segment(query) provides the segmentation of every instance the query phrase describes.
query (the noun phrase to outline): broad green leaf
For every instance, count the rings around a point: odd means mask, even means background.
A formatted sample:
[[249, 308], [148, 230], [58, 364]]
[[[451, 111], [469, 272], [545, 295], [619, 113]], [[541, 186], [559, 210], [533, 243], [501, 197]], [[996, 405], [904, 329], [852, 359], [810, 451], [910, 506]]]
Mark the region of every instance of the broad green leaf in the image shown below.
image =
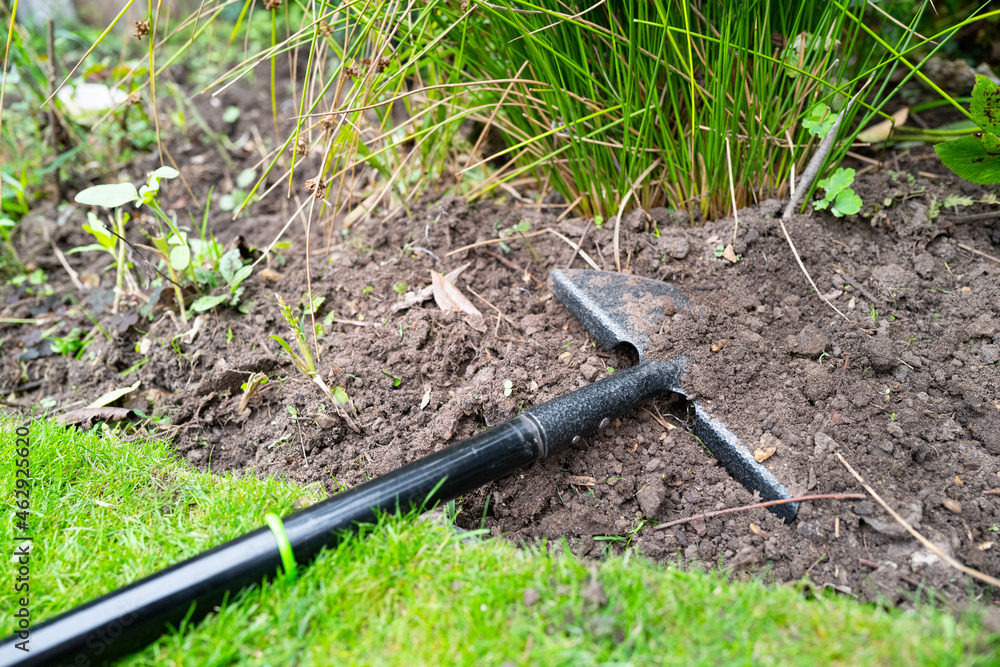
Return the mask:
[[816, 199], [813, 203], [815, 210], [823, 210], [827, 209], [830, 203], [830, 199]]
[[836, 119], [835, 115], [831, 113], [829, 107], [823, 103], [817, 103], [811, 107], [802, 122], [802, 126], [814, 136], [822, 138], [828, 133]]
[[67, 255], [76, 253], [92, 251], [96, 250], [103, 251], [107, 250], [107, 248], [100, 244], [90, 244], [83, 246], [78, 246], [66, 251]]
[[181, 246], [175, 246], [170, 250], [169, 257], [170, 267], [176, 271], [183, 271], [190, 265], [191, 254], [189, 248], [183, 245]]
[[240, 172], [236, 179], [236, 184], [238, 188], [245, 189], [252, 185], [256, 180], [257, 177], [255, 169], [247, 168]]
[[243, 262], [239, 250], [234, 248], [225, 253], [219, 260], [219, 271], [222, 276], [224, 281], [228, 284], [233, 282], [235, 275], [243, 267]]
[[202, 312], [215, 307], [227, 299], [229, 295], [220, 295], [216, 296], [208, 295], [200, 297], [191, 305], [191, 309], [196, 312]]
[[856, 171], [852, 168], [838, 168], [830, 178], [827, 186], [825, 186], [826, 196], [829, 200], [833, 198], [844, 189], [849, 187], [854, 181]]
[[312, 301], [304, 304], [303, 309], [306, 314], [315, 314], [325, 301], [326, 298], [318, 295], [313, 297]]
[[224, 122], [229, 123], [235, 123], [239, 118], [241, 114], [241, 110], [236, 106], [228, 106], [223, 113], [222, 118]]
[[989, 155], [1000, 156], [1000, 137], [990, 132], [984, 132], [975, 134], [977, 140], [981, 141], [985, 150]]
[[976, 83], [972, 92], [972, 99], [970, 110], [973, 119], [984, 132], [995, 134], [1000, 134], [1000, 87], [984, 75], [976, 75]]
[[934, 148], [943, 163], [963, 179], [980, 184], [993, 184], [1000, 183], [1000, 155], [991, 155], [983, 141], [973, 136], [966, 136], [958, 139], [937, 144]]
[[347, 402], [349, 398], [346, 392], [343, 388], [337, 386], [333, 388], [332, 394], [333, 398], [337, 403], [342, 404]]
[[163, 178], [171, 179], [176, 177], [180, 174], [176, 169], [166, 166], [162, 166], [154, 171], [150, 176], [146, 185], [142, 186], [139, 191], [139, 195], [144, 203], [149, 203], [154, 200], [160, 187], [159, 180]]
[[235, 294], [237, 289], [240, 285], [252, 272], [252, 266], [243, 266], [234, 275], [232, 282], [231, 292]]
[[165, 178], [170, 179], [175, 178], [180, 175], [177, 170], [169, 166], [161, 166], [152, 172], [149, 180], [151, 185], [155, 179]]
[[82, 204], [110, 208], [116, 208], [128, 203], [139, 200], [139, 196], [135, 186], [130, 183], [121, 183], [117, 184], [104, 184], [91, 187], [80, 192], [75, 196], [75, 201]]
[[132, 392], [139, 387], [141, 381], [137, 380], [133, 385], [111, 391], [103, 395], [86, 407], [89, 408], [97, 408], [106, 406], [114, 402], [120, 398]]
[[838, 195], [831, 211], [836, 217], [840, 217], [847, 215], [857, 214], [860, 210], [863, 203], [860, 197], [855, 194], [853, 190], [847, 189], [841, 191]]
[[113, 251], [117, 242], [117, 237], [109, 231], [97, 217], [92, 215], [88, 216], [89, 222], [82, 226], [83, 230], [89, 233], [95, 237], [100, 245], [106, 250]]

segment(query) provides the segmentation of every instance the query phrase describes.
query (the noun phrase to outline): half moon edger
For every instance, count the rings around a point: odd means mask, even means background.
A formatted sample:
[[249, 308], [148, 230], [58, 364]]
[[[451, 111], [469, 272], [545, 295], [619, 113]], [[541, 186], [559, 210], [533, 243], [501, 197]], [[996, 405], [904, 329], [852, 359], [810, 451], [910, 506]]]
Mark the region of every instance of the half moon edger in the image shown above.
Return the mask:
[[[277, 573], [291, 554], [300, 565], [309, 562], [324, 548], [336, 545], [344, 532], [377, 520], [377, 514], [446, 502], [556, 452], [601, 429], [645, 399], [671, 392], [685, 394], [680, 380], [689, 362], [685, 356], [659, 360], [644, 358], [644, 345], [668, 315], [690, 304], [671, 284], [635, 276], [588, 270], [552, 271], [552, 292], [607, 350], [626, 342], [638, 352], [639, 364], [542, 404], [527, 409], [508, 422], [284, 518], [276, 528], [262, 527], [30, 628], [31, 652], [16, 651], [17, 635], [6, 638], [0, 646], [0, 665], [99, 664], [138, 650], [186, 618], [190, 621], [203, 617], [224, 599]], [[710, 417], [696, 401], [692, 430], [737, 481], [766, 501], [790, 498], [789, 494], [722, 423]], [[799, 504], [791, 502], [767, 508], [788, 523], [794, 519]]]

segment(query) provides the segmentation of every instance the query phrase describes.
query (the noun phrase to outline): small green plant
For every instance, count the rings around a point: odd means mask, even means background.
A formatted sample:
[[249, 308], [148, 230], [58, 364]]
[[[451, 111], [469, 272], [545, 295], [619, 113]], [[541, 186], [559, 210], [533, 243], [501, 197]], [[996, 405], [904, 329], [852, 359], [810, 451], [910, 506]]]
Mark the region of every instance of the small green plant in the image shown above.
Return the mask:
[[[125, 274], [127, 270], [125, 234], [125, 226], [130, 217], [122, 208], [127, 204], [145, 204], [161, 219], [169, 225], [174, 225], [158, 205], [159, 180], [163, 178], [174, 178], [180, 174], [172, 167], [160, 167], [151, 174], [146, 184], [139, 190], [132, 183], [102, 184], [85, 189], [76, 195], [75, 201], [82, 204], [113, 209], [112, 229], [105, 228], [96, 216], [88, 216], [89, 222], [83, 228], [98, 240], [97, 246], [87, 246], [79, 250], [104, 249], [116, 257], [116, 287], [112, 312], [116, 314], [119, 310], [121, 296], [124, 291]], [[184, 249], [168, 250], [169, 259], [168, 264], [172, 274], [175, 266], [189, 260], [190, 253], [185, 245]], [[186, 322], [183, 297], [179, 286], [175, 281], [175, 295], [181, 308], [182, 319]]]
[[59, 355], [70, 356], [78, 358], [83, 351], [91, 341], [90, 336], [82, 336], [82, 330], [78, 328], [74, 327], [68, 334], [62, 337], [56, 337], [46, 336], [45, 338], [50, 341], [52, 351]]
[[381, 372], [392, 380], [392, 384], [393, 388], [397, 388], [401, 386], [402, 382], [401, 378], [393, 375], [387, 371], [383, 370]]
[[1000, 87], [984, 75], [977, 75], [970, 108], [971, 119], [978, 125], [979, 131], [960, 138], [935, 145], [935, 150], [943, 163], [963, 179], [980, 184], [991, 184], [1000, 183], [1000, 115]]
[[291, 347], [281, 336], [274, 334], [270, 335], [288, 354], [297, 368], [312, 379], [316, 376], [316, 366], [303, 329], [300, 324], [300, 319], [284, 301], [280, 294], [275, 293], [283, 317], [297, 346], [299, 353], [295, 352]]
[[878, 325], [879, 315], [878, 311], [873, 305], [870, 310], [870, 316], [876, 326]]
[[594, 219], [596, 229], [602, 229], [604, 224], [604, 217], [600, 215], [596, 215]]
[[195, 313], [207, 310], [230, 298], [232, 305], [238, 304], [240, 285], [251, 273], [250, 267], [244, 266], [238, 249], [223, 253], [221, 245], [207, 232], [208, 205], [211, 200], [211, 192], [202, 223], [200, 239], [191, 236], [163, 211], [158, 198], [161, 180], [175, 178], [180, 174], [172, 167], [160, 167], [151, 173], [145, 185], [138, 189], [131, 183], [102, 184], [82, 190], [75, 198], [78, 203], [112, 209], [115, 213], [112, 222], [113, 230], [106, 228], [96, 216], [89, 212], [84, 229], [98, 240], [97, 244], [75, 248], [71, 252], [90, 250], [105, 250], [115, 257], [117, 266], [115, 302], [113, 312], [117, 312], [127, 270], [125, 234], [125, 225], [130, 217], [122, 208], [130, 202], [138, 207], [145, 206], [154, 214], [159, 226], [159, 234], [151, 238], [155, 251], [165, 263], [181, 313], [182, 321], [188, 322], [181, 284], [184, 278], [195, 284], [209, 288], [219, 286], [213, 274], [218, 272], [230, 287], [230, 295], [202, 296], [191, 305]]
[[855, 172], [854, 168], [838, 168], [830, 178], [821, 180], [816, 184], [825, 191], [824, 197], [813, 202], [815, 209], [820, 210], [829, 209], [837, 217], [859, 213], [863, 202], [850, 187], [854, 183]]
[[530, 221], [523, 219], [518, 222], [518, 223], [507, 229], [500, 231], [499, 234], [500, 238], [505, 238], [510, 236], [514, 233], [518, 234], [527, 245], [533, 256], [536, 261], [541, 261], [538, 254], [533, 246], [524, 235], [524, 232], [530, 231]]
[[717, 258], [722, 258], [724, 254], [725, 249], [725, 245], [720, 243], [716, 245], [713, 251], [713, 255]]
[[404, 295], [408, 289], [408, 285], [406, 281], [399, 281], [393, 285], [393, 289], [396, 293], [400, 295]]
[[26, 285], [24, 286], [25, 293], [35, 296], [45, 296], [53, 293], [51, 286], [47, 285], [47, 275], [40, 269], [35, 269], [27, 273], [19, 273], [9, 280], [12, 286]]
[[836, 119], [836, 115], [832, 113], [826, 104], [820, 102], [813, 105], [808, 111], [801, 123], [802, 127], [807, 130], [810, 134], [818, 138], [824, 138], [832, 127]]
[[505, 397], [509, 397], [513, 390], [513, 381], [509, 380], [505, 380], [503, 384], [504, 394]]
[[[294, 365], [320, 388], [326, 396], [332, 397], [337, 406], [347, 402], [349, 398], [345, 390], [340, 387], [335, 387], [331, 390], [319, 374], [303, 328], [300, 322], [299, 316], [295, 314], [290, 306], [286, 304], [280, 294], [275, 293], [283, 317], [295, 342], [298, 352], [292, 349], [291, 345], [281, 336], [274, 334], [269, 335], [274, 340], [282, 347], [292, 360]], [[342, 417], [349, 418], [337, 407]]]

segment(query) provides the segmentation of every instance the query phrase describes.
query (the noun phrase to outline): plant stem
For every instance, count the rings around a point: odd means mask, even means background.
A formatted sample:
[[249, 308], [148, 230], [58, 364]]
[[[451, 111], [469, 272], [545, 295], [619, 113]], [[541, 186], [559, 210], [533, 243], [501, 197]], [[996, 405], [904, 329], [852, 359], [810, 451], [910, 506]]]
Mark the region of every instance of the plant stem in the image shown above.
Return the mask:
[[171, 266], [168, 259], [167, 266], [172, 281], [176, 299], [178, 303], [179, 308], [182, 321], [185, 325], [189, 322], [186, 313], [186, 309], [181, 288], [177, 281], [177, 274]]
[[[186, 309], [181, 288], [178, 282], [178, 277], [168, 258], [166, 262], [167, 266], [173, 285], [176, 299], [180, 310], [182, 322], [187, 325], [188, 320], [186, 313]], [[151, 201], [147, 205], [154, 213], [158, 219], [163, 221], [171, 232], [181, 238], [180, 234], [171, 220], [162, 210], [156, 201]]]
[[124, 222], [120, 207], [115, 210], [114, 216], [116, 229], [119, 238], [117, 242], [119, 250], [117, 261], [116, 282], [116, 286], [112, 310], [113, 315], [119, 313], [121, 297], [123, 293], [126, 258], [126, 250]]
[[524, 240], [532, 254], [536, 262], [542, 262], [538, 254], [531, 243], [527, 239], [522, 232], [519, 231], [518, 233], [520, 237]]

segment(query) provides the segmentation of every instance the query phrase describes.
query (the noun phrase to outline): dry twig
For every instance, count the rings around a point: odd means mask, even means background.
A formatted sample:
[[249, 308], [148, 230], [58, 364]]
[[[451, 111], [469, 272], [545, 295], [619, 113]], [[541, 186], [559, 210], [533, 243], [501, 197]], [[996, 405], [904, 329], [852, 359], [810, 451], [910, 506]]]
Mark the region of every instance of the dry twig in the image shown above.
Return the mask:
[[966, 566], [947, 554], [916, 530], [901, 516], [884, 501], [873, 488], [869, 486], [839, 452], [835, 451], [836, 456], [846, 468], [872, 497], [906, 530], [926, 548], [942, 559], [946, 563], [955, 569], [992, 586], [1000, 588], [1000, 580], [972, 568]]
[[956, 244], [962, 248], [966, 250], [975, 254], [999, 263], [1000, 263], [1000, 258], [995, 257], [975, 249], [967, 245], [960, 243]]
[[704, 513], [668, 522], [657, 526], [654, 530], [660, 530], [697, 520], [743, 511], [768, 507], [796, 502], [826, 499], [839, 500], [855, 500], [865, 498], [860, 494], [822, 494], [818, 495], [803, 496], [764, 502], [733, 508]]

